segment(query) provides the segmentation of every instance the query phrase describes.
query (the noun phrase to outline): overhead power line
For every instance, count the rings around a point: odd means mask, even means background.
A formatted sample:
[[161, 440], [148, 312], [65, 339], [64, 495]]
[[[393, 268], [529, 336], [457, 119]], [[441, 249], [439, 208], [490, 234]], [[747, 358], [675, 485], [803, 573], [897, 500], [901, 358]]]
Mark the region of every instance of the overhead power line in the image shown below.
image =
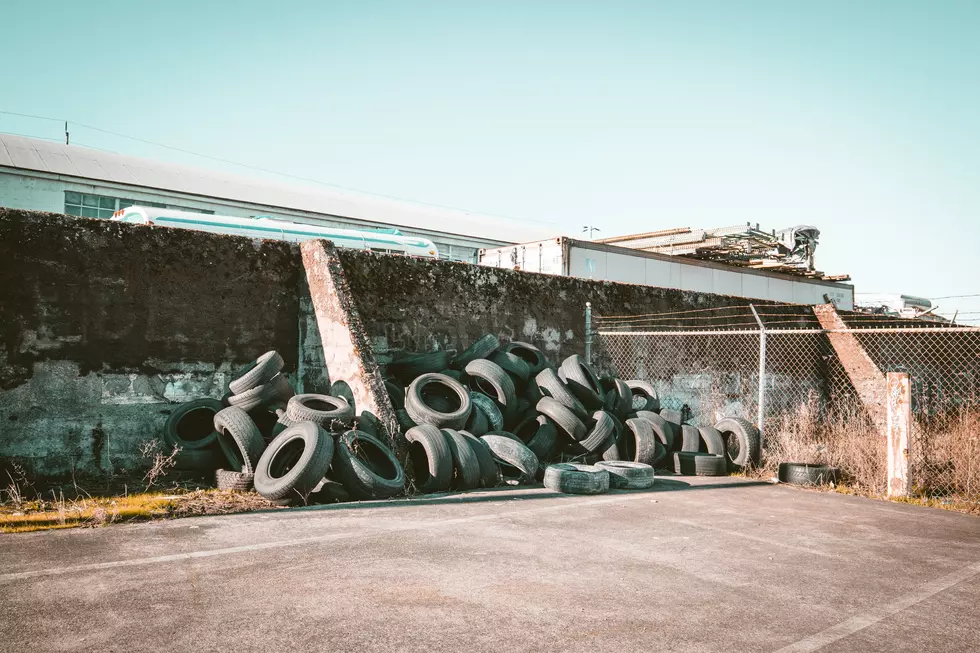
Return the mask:
[[[235, 161], [165, 144], [134, 136], [75, 121], [30, 114], [14, 112], [0, 109], [1, 114], [52, 121], [84, 128], [122, 138], [226, 164], [324, 186], [371, 196], [447, 209], [469, 213], [473, 211], [457, 207], [409, 199], [391, 195], [347, 187], [311, 178]], [[559, 223], [543, 220], [482, 213], [482, 215], [505, 218], [511, 220], [531, 222], [556, 226], [560, 226]]]

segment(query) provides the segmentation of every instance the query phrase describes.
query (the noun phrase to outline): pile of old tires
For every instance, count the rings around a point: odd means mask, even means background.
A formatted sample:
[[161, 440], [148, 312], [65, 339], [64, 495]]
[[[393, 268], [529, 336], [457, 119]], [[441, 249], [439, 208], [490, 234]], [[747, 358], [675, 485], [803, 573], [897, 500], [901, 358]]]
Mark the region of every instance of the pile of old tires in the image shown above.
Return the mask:
[[247, 491], [253, 488], [262, 496], [281, 505], [342, 500], [347, 498], [376, 499], [391, 497], [404, 491], [405, 477], [402, 466], [381, 439], [377, 417], [366, 411], [355, 417], [354, 398], [349, 386], [340, 380], [331, 386], [331, 394], [295, 394], [282, 370], [283, 360], [279, 354], [271, 350], [236, 374], [223, 401], [200, 399], [182, 405], [172, 412], [164, 428], [165, 443], [181, 448], [176, 460], [178, 468], [214, 473], [218, 489]]

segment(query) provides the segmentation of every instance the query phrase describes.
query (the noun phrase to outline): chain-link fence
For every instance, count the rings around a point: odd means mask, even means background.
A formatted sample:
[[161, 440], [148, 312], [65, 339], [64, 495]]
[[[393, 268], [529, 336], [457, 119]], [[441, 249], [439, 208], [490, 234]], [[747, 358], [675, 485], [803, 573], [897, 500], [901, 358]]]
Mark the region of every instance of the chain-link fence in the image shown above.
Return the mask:
[[764, 435], [764, 467], [773, 469], [781, 461], [825, 463], [840, 466], [851, 484], [869, 493], [882, 494], [886, 490], [885, 372], [907, 372], [911, 378], [913, 423], [909, 443], [909, 479], [912, 493], [980, 509], [980, 329], [831, 312], [832, 325], [808, 307], [783, 305], [752, 306], [748, 305], [638, 316], [591, 316], [592, 358], [598, 369], [625, 379], [643, 379], [655, 384], [664, 407], [685, 410], [692, 425], [711, 425], [723, 417], [738, 416], [760, 425]]

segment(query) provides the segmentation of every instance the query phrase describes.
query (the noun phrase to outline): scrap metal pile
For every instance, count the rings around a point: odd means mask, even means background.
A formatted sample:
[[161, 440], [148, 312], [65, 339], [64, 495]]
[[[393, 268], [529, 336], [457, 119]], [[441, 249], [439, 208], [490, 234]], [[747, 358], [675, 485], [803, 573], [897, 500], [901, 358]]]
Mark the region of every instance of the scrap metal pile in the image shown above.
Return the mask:
[[[537, 347], [523, 342], [501, 343], [497, 336], [486, 335], [458, 355], [446, 351], [402, 354], [387, 365], [385, 386], [398, 420], [387, 429], [369, 410], [356, 414], [353, 392], [347, 382], [335, 381], [329, 395], [295, 394], [283, 370], [283, 359], [274, 351], [268, 352], [237, 374], [223, 400], [204, 398], [181, 405], [170, 414], [162, 435], [167, 446], [178, 448], [177, 467], [214, 476], [219, 489], [247, 491], [253, 488], [266, 499], [284, 505], [387, 498], [406, 492], [434, 492], [543, 482], [546, 488], [565, 493], [596, 494], [614, 488], [635, 489], [653, 486], [655, 466], [690, 475], [725, 475], [729, 470], [759, 463], [760, 432], [743, 419], [726, 418], [711, 428], [686, 425], [680, 411], [662, 410], [655, 388], [646, 381], [601, 377], [578, 355], [569, 356], [555, 369]], [[388, 445], [388, 433], [408, 451], [401, 461]]]
[[815, 269], [814, 256], [820, 233], [817, 228], [807, 225], [800, 225], [779, 231], [764, 231], [759, 229], [759, 225], [747, 225], [709, 229], [679, 228], [608, 238], [597, 242], [650, 252], [719, 262], [735, 266], [769, 270], [827, 281], [845, 281], [850, 279], [849, 275], [827, 275]]

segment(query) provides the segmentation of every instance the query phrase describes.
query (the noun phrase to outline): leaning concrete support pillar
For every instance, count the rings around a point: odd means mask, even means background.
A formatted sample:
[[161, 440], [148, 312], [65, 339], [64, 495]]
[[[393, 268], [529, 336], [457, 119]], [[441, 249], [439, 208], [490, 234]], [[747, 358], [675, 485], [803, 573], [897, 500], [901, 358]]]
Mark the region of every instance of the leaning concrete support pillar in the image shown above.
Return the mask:
[[887, 496], [892, 497], [908, 495], [909, 468], [908, 463], [909, 432], [911, 427], [911, 398], [910, 379], [908, 373], [891, 372], [887, 374], [887, 474]]
[[312, 240], [301, 243], [302, 257], [326, 364], [332, 381], [344, 380], [350, 385], [358, 413], [365, 410], [373, 412], [387, 428], [389, 441], [398, 454], [401, 447], [395, 436], [398, 432], [397, 419], [386, 390], [365, 329], [358, 313], [333, 243], [325, 240]]
[[854, 334], [850, 332], [832, 304], [825, 304], [812, 307], [814, 312], [823, 329], [827, 330], [827, 336], [850, 381], [863, 405], [879, 432], [884, 435], [887, 431], [885, 384], [885, 376], [871, 359]]

